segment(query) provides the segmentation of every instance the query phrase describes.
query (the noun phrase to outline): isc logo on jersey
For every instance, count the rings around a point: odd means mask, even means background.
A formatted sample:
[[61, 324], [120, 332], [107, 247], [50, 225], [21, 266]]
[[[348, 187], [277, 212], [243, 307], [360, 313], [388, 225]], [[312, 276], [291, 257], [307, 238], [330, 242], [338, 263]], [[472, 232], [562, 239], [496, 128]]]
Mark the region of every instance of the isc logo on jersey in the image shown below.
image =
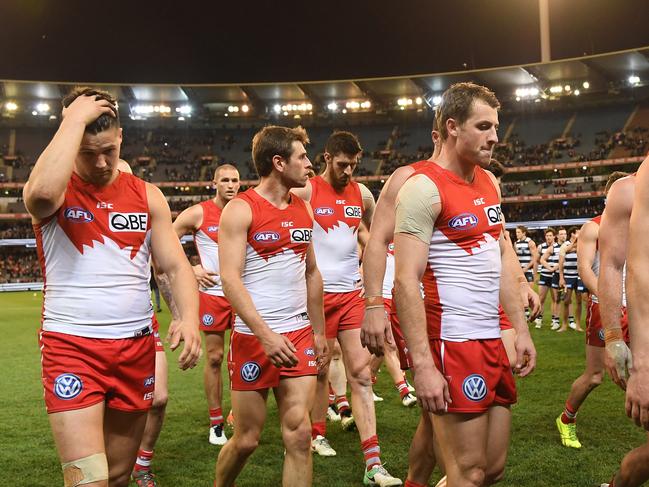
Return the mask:
[[307, 243], [311, 241], [312, 229], [308, 228], [296, 228], [290, 230], [290, 235], [291, 243]]
[[109, 222], [109, 229], [113, 232], [147, 232], [148, 214], [146, 213], [130, 213], [110, 212], [108, 216]]
[[334, 214], [334, 210], [332, 208], [328, 207], [319, 207], [314, 210], [315, 215], [322, 216], [330, 216]]
[[476, 227], [478, 223], [478, 219], [477, 216], [471, 213], [463, 213], [454, 217], [448, 222], [448, 226], [451, 228], [462, 231], [471, 229]]
[[89, 211], [83, 208], [77, 207], [70, 207], [65, 210], [64, 215], [66, 219], [72, 223], [88, 223], [94, 221], [94, 215]]
[[484, 211], [490, 224], [491, 225], [502, 224], [502, 211], [499, 203], [495, 205], [489, 206], [484, 208]]
[[362, 210], [360, 206], [344, 206], [344, 213], [346, 217], [355, 218], [361, 218], [362, 216]]
[[277, 242], [280, 238], [279, 233], [271, 231], [261, 231], [263, 232], [258, 232], [253, 236], [253, 240], [257, 242], [264, 243]]

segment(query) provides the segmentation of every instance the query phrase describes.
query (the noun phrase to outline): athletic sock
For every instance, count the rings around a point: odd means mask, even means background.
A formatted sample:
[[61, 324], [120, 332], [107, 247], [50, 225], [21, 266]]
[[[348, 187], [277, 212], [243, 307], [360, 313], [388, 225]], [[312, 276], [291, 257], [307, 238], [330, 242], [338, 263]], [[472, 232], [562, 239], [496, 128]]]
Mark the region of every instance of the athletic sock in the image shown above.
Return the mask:
[[576, 423], [577, 409], [573, 408], [568, 402], [566, 402], [564, 410], [561, 415], [561, 422], [565, 424]]
[[219, 425], [222, 425], [224, 421], [223, 417], [222, 410], [221, 408], [210, 408], [209, 411], [210, 425], [211, 427]]
[[335, 401], [336, 397], [332, 387], [331, 388], [331, 384], [329, 384], [329, 389], [328, 404], [329, 406], [333, 406], [335, 403]]
[[552, 317], [552, 321], [555, 322], [559, 322], [560, 320], [561, 319], [557, 316], [553, 315]]
[[361, 442], [361, 446], [365, 460], [366, 466], [366, 470], [368, 471], [372, 468], [377, 465], [381, 465], [380, 454], [380, 449], [377, 435], [375, 435]]
[[377, 377], [376, 375], [372, 375], [371, 378], [371, 384], [374, 385], [375, 385], [377, 381]]
[[151, 463], [154, 452], [152, 451], [148, 451], [140, 449], [138, 452], [136, 462], [134, 466], [134, 471], [146, 471], [150, 470]]
[[313, 423], [312, 424], [312, 439], [314, 439], [318, 436], [326, 437], [326, 422], [315, 422]]
[[402, 400], [407, 394], [408, 396], [409, 392], [408, 386], [406, 380], [403, 380], [395, 384], [395, 386], [399, 393]]
[[341, 416], [343, 415], [347, 415], [351, 414], [351, 410], [350, 405], [345, 395], [341, 396], [337, 396], [336, 399], [336, 407], [338, 412]]
[[404, 486], [405, 487], [426, 487], [426, 485], [425, 484], [421, 484], [410, 480], [406, 479]]

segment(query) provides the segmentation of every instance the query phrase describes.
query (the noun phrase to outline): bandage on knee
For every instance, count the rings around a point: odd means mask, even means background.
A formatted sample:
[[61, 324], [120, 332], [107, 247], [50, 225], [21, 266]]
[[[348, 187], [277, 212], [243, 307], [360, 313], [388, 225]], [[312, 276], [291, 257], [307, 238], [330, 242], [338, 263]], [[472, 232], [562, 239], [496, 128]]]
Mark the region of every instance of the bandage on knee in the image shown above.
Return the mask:
[[86, 457], [62, 464], [63, 475], [64, 479], [64, 487], [75, 487], [85, 485], [91, 483], [108, 479], [108, 465], [105, 453], [98, 453]]

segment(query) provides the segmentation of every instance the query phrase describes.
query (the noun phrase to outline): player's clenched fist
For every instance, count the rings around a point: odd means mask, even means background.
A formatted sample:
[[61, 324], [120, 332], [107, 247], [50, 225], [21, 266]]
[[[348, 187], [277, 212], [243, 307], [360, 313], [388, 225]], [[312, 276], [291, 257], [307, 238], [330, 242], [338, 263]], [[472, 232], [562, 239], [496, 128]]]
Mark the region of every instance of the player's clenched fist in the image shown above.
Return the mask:
[[202, 354], [201, 341], [198, 325], [193, 322], [186, 322], [178, 320], [174, 320], [170, 325], [168, 333], [167, 340], [172, 351], [179, 347], [181, 342], [184, 342], [183, 350], [178, 359], [179, 367], [183, 370], [195, 367]]

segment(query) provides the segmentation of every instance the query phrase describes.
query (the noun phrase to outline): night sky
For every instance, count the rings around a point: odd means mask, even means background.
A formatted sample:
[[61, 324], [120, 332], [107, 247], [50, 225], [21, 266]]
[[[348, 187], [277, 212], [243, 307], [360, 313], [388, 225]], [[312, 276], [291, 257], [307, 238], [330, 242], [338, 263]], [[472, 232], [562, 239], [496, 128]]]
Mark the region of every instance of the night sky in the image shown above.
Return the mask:
[[[299, 81], [407, 75], [540, 62], [538, 0], [403, 0], [381, 1], [340, 0], [298, 2], [291, 0], [226, 1], [222, 0], [157, 2], [145, 0], [91, 2], [74, 0], [1, 0], [0, 5], [0, 79], [134, 83], [205, 83]], [[649, 0], [550, 0], [553, 59], [558, 59], [649, 45]]]

